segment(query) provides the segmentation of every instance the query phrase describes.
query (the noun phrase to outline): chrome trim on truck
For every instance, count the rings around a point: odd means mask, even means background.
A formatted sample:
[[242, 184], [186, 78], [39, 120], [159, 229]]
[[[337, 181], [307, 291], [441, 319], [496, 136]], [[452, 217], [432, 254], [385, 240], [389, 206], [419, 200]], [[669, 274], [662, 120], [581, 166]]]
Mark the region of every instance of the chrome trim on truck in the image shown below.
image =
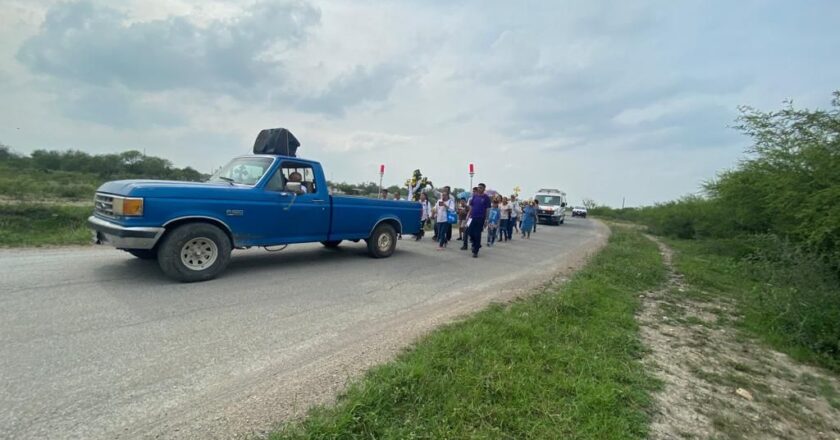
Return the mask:
[[104, 220], [95, 216], [88, 217], [88, 227], [94, 231], [94, 237], [96, 244], [107, 244], [115, 247], [119, 249], [152, 249], [165, 232], [165, 228], [159, 227], [125, 227], [115, 223]]

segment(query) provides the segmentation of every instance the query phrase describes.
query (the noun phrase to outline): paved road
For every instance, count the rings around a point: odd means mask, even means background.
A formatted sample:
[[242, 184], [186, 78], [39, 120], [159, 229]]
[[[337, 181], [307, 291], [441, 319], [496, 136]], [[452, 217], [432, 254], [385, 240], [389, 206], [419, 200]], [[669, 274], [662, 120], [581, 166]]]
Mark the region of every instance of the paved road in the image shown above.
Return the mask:
[[370, 366], [385, 360], [430, 328], [494, 301], [507, 299], [560, 273], [566, 274], [605, 242], [608, 230], [596, 221], [574, 219], [559, 227], [541, 226], [530, 241], [520, 240], [483, 249], [478, 260], [455, 248], [438, 253], [428, 238], [418, 243], [403, 239], [393, 257], [382, 260], [367, 259], [363, 244], [346, 243], [336, 251], [316, 245], [299, 245], [277, 254], [254, 249], [236, 253], [227, 272], [218, 280], [196, 284], [176, 284], [162, 277], [155, 263], [134, 259], [125, 253], [103, 248], [80, 248], [0, 251], [0, 438], [227, 438], [267, 430], [277, 421], [302, 413], [311, 403], [328, 402], [346, 381]]

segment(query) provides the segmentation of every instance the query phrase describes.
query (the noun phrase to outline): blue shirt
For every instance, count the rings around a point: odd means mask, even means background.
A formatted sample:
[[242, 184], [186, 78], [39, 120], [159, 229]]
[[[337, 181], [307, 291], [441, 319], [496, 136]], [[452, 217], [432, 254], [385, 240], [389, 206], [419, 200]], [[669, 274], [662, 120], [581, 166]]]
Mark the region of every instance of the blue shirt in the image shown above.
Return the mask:
[[528, 217], [533, 216], [536, 212], [534, 207], [532, 206], [527, 206], [524, 210], [523, 212], [526, 217]]
[[501, 213], [499, 208], [491, 208], [489, 212], [488, 220], [490, 224], [498, 224], [499, 222]]
[[485, 194], [475, 194], [471, 199], [469, 203], [470, 207], [470, 214], [471, 218], [485, 218], [487, 211], [491, 205], [491, 200], [489, 196]]

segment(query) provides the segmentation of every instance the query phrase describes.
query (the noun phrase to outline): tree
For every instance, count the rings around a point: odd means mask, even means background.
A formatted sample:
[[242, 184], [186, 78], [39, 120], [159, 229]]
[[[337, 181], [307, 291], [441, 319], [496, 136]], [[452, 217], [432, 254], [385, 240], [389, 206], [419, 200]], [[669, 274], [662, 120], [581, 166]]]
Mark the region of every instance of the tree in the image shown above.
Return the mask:
[[840, 91], [833, 93], [832, 106], [829, 110], [796, 109], [789, 101], [782, 110], [766, 112], [742, 106], [737, 128], [754, 140], [748, 151], [749, 157], [735, 169], [721, 173], [717, 179], [707, 184], [706, 188], [710, 195], [726, 208], [733, 221], [735, 232], [774, 234], [805, 245], [823, 255], [827, 255], [835, 261], [840, 259], [840, 156]]

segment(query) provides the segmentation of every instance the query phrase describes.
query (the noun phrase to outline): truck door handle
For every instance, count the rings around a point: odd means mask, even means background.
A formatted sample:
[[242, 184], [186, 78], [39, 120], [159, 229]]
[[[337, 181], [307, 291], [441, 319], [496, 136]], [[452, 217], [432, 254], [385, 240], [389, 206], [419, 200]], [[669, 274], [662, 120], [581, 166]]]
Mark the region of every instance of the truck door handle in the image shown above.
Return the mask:
[[312, 202], [318, 203], [322, 203], [326, 201], [322, 199], [313, 199]]

